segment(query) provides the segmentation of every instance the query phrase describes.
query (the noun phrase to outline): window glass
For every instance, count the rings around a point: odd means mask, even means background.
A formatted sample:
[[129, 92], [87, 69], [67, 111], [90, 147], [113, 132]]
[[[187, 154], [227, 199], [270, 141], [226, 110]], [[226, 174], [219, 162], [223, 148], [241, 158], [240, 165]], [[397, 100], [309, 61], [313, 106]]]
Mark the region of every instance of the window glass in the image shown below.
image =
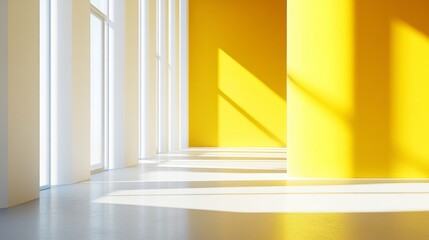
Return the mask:
[[93, 14], [91, 14], [90, 26], [91, 30], [90, 62], [91, 66], [90, 71], [90, 90], [91, 94], [90, 103], [91, 112], [90, 110], [91, 138], [91, 165], [96, 168], [103, 164], [103, 148], [104, 110], [104, 49], [104, 21]]

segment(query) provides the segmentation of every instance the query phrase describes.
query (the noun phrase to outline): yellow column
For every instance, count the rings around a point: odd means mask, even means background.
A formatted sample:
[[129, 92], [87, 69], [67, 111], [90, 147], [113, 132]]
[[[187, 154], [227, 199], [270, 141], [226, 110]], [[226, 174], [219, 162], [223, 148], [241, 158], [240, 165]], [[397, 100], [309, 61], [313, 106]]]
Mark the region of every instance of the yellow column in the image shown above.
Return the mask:
[[314, 1], [310, 0], [288, 0], [287, 14], [288, 92], [288, 135], [288, 173], [293, 176], [302, 177], [346, 177], [352, 174], [352, 151], [351, 120], [353, 100], [353, 31], [351, 27], [353, 22], [353, 0]]
[[426, 63], [429, 56], [429, 22], [424, 10], [429, 7], [429, 2], [414, 0], [409, 1], [399, 0], [332, 0], [328, 1], [296, 0], [289, 0], [287, 16], [288, 56], [288, 149], [289, 158], [288, 172], [291, 176], [304, 177], [340, 178], [344, 177], [367, 178], [403, 177], [408, 178], [429, 177], [429, 115], [427, 110], [429, 105], [429, 96], [426, 92], [429, 87], [429, 72]]

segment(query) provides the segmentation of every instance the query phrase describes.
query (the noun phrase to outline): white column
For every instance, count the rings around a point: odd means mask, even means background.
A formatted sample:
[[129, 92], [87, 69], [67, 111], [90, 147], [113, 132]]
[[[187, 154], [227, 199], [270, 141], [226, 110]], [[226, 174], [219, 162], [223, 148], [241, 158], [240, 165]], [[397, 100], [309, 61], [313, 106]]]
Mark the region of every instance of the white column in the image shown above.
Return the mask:
[[180, 98], [180, 107], [179, 105], [180, 113], [180, 148], [183, 149], [189, 147], [189, 116], [188, 99], [189, 93], [188, 89], [189, 85], [188, 57], [189, 50], [188, 45], [188, 14], [189, 16], [188, 7], [188, 0], [181, 0], [180, 2], [179, 9], [180, 13], [179, 18], [180, 25], [179, 30], [179, 41], [180, 45], [179, 54], [179, 66]]
[[140, 158], [149, 158], [155, 156], [157, 151], [157, 133], [156, 128], [157, 124], [156, 109], [157, 100], [156, 89], [157, 91], [156, 80], [156, 22], [156, 0], [140, 0]]
[[[171, 0], [141, 0], [141, 86], [140, 108], [141, 116], [140, 157], [145, 158], [154, 156], [157, 150], [162, 153], [188, 147], [188, 48], [188, 8], [187, 1]], [[160, 60], [158, 79], [156, 71], [156, 51], [157, 47]], [[159, 9], [155, 12], [155, 2], [158, 2]], [[158, 27], [158, 39], [154, 37]]]
[[90, 174], [90, 97], [89, 36], [89, 22], [90, 6], [88, 0], [51, 0], [51, 17], [52, 21], [51, 32], [51, 91], [52, 101], [51, 112], [52, 116], [51, 137], [52, 148], [51, 157], [51, 180], [53, 185], [75, 183], [89, 178]]
[[9, 207], [38, 198], [39, 194], [39, 1], [13, 0], [0, 0], [0, 208]]
[[109, 151], [108, 158], [108, 168], [111, 169], [122, 167], [125, 157], [125, 138], [123, 129], [124, 123], [124, 86], [123, 82], [124, 74], [124, 45], [125, 39], [124, 35], [125, 29], [125, 3], [123, 0], [110, 1], [109, 12], [109, 16], [112, 21], [109, 30], [109, 110], [109, 143], [108, 147]]
[[125, 100], [124, 98], [125, 118], [124, 126], [125, 134], [125, 159], [124, 166], [129, 166], [137, 164], [139, 157], [139, 136], [138, 132], [139, 120], [139, 0], [125, 0], [126, 4], [125, 35], [125, 76], [124, 80]]
[[169, 4], [168, 8], [169, 12], [168, 16], [169, 20], [169, 35], [168, 33], [169, 57], [168, 56], [169, 64], [168, 99], [169, 100], [168, 107], [168, 151], [179, 151], [179, 131], [180, 125], [179, 110], [179, 106], [180, 102], [178, 69], [179, 45], [178, 31], [179, 21], [178, 22], [179, 13], [178, 15], [179, 4], [178, 0], [169, 0]]
[[159, 0], [158, 19], [161, 20], [157, 23], [159, 29], [158, 42], [159, 46], [158, 46], [160, 58], [160, 69], [158, 79], [158, 146], [158, 152], [163, 153], [168, 152], [168, 135], [169, 130], [168, 125], [168, 117], [169, 119], [168, 110], [168, 81], [169, 77], [168, 44], [168, 0]]
[[109, 31], [109, 143], [108, 168], [112, 169], [126, 167], [136, 164], [138, 160], [138, 114], [139, 110], [138, 105], [138, 0], [117, 0], [110, 1], [109, 14], [112, 21]]

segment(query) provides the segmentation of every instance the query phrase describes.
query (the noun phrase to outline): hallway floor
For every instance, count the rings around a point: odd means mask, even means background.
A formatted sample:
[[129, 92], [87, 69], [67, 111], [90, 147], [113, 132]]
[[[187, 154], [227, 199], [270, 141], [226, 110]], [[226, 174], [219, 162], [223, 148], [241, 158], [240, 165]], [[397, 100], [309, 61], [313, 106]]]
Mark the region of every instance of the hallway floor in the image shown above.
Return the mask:
[[160, 239], [183, 240], [224, 240], [331, 239], [345, 240], [388, 239], [429, 239], [429, 180], [339, 180], [293, 179], [286, 175], [286, 153], [284, 149], [206, 149], [198, 148], [180, 152], [161, 155], [155, 159], [141, 161], [136, 167], [103, 172], [92, 176], [90, 180], [77, 184], [55, 187], [41, 192], [41, 199], [8, 209], [0, 209], [0, 240], [70, 239], [77, 240], [118, 239], [131, 240], [135, 239], [156, 240]]

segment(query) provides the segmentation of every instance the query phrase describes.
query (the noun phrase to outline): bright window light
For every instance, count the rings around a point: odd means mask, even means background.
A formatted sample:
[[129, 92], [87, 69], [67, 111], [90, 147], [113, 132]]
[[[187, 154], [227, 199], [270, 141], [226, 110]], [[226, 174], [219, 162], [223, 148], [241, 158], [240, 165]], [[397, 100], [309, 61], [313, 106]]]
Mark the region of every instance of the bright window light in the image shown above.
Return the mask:
[[91, 45], [90, 50], [91, 57], [90, 61], [91, 65], [91, 82], [90, 86], [91, 96], [91, 124], [91, 164], [92, 168], [100, 168], [103, 162], [104, 142], [104, 65], [104, 20], [91, 13], [90, 22], [91, 26]]
[[40, 180], [39, 184], [41, 188], [47, 188], [50, 184], [50, 113], [50, 7], [49, 0], [41, 0], [40, 3], [40, 169]]

